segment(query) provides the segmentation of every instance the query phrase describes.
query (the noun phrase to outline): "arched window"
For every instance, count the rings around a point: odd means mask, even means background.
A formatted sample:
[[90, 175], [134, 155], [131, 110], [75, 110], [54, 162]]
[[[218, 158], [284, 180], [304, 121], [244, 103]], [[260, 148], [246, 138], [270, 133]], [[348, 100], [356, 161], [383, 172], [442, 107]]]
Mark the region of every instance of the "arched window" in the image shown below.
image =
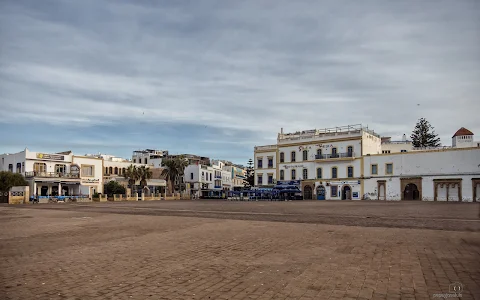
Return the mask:
[[109, 167], [109, 174], [113, 174], [113, 168], [111, 167]]
[[303, 150], [303, 161], [307, 161], [308, 159], [308, 150]]
[[347, 156], [349, 157], [353, 157], [353, 148], [352, 146], [348, 146], [347, 149]]
[[126, 168], [122, 168], [122, 174], [125, 174], [126, 170]]
[[118, 175], [118, 167], [115, 167], [114, 170], [115, 174]]
[[322, 177], [322, 168], [317, 168], [317, 179], [321, 179]]
[[284, 180], [284, 170], [280, 170], [280, 180]]
[[108, 175], [108, 167], [105, 167], [104, 174], [107, 175]]
[[353, 174], [353, 166], [348, 166], [347, 169], [347, 176], [348, 178], [352, 178], [354, 177]]
[[296, 153], [297, 152], [293, 151], [291, 153], [291, 162], [295, 162], [296, 160]]
[[21, 167], [21, 163], [17, 163], [16, 166], [16, 171], [17, 173], [21, 173], [22, 172]]
[[284, 154], [282, 151], [280, 154], [280, 162], [283, 163], [284, 161]]
[[331, 171], [332, 169], [332, 175], [331, 173], [332, 177], [333, 178], [337, 178], [337, 167], [332, 167]]
[[292, 169], [291, 172], [291, 180], [295, 180], [296, 178], [296, 173], [295, 169]]
[[317, 149], [317, 157], [315, 158], [320, 159], [322, 158], [322, 149]]
[[306, 180], [308, 179], [308, 169], [303, 169], [303, 179]]

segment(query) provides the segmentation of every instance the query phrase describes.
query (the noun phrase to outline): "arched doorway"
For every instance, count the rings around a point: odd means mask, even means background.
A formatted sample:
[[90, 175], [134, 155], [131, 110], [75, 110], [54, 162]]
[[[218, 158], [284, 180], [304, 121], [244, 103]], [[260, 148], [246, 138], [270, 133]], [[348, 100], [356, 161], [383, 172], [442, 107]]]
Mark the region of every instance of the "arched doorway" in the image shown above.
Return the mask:
[[351, 190], [350, 186], [346, 185], [342, 188], [342, 200], [349, 200], [353, 199], [350, 197], [352, 196], [351, 194]]
[[312, 188], [310, 186], [306, 186], [304, 187], [303, 196], [304, 200], [312, 200], [312, 194], [313, 196]]
[[325, 200], [325, 187], [323, 185], [319, 185], [316, 190], [317, 194], [317, 200]]
[[404, 192], [404, 200], [419, 200], [419, 191], [417, 185], [413, 183], [410, 183], [406, 185]]

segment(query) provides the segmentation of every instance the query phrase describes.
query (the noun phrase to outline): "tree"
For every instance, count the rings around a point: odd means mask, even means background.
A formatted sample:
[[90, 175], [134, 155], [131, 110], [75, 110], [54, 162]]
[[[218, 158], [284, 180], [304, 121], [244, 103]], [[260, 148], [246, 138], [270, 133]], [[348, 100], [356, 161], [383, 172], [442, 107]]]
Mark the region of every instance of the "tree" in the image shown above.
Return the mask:
[[137, 168], [137, 172], [138, 178], [140, 181], [140, 185], [144, 190], [147, 185], [147, 180], [152, 178], [152, 172], [148, 167], [142, 166], [139, 168]]
[[131, 191], [132, 193], [136, 182], [139, 178], [139, 173], [137, 168], [132, 164], [125, 170], [125, 171], [123, 175], [128, 181], [128, 186], [130, 187]]
[[104, 186], [104, 193], [108, 195], [108, 197], [113, 197], [114, 194], [125, 194], [125, 187], [116, 181], [112, 181], [114, 180], [110, 181], [106, 184]]
[[411, 136], [413, 147], [436, 147], [440, 146], [440, 139], [429, 122], [424, 118], [420, 118], [417, 122]]
[[254, 173], [253, 160], [251, 159], [250, 158], [247, 164], [246, 177], [244, 181], [244, 187], [249, 188], [254, 186]]
[[28, 186], [28, 183], [22, 175], [18, 173], [14, 173], [7, 171], [0, 171], [0, 192], [7, 192], [14, 186]]
[[178, 185], [176, 185], [180, 177], [184, 176], [184, 170], [188, 165], [188, 161], [182, 155], [173, 159], [167, 159], [162, 161], [162, 165], [164, 168], [162, 174], [166, 179], [168, 183], [169, 189], [171, 192], [178, 189]]

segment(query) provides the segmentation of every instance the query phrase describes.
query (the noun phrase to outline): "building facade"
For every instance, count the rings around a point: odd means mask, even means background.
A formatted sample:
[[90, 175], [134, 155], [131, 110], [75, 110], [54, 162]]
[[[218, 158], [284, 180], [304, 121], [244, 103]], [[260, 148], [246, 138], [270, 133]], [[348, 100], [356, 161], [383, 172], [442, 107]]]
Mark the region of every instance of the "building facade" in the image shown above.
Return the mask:
[[13, 172], [22, 174], [29, 184], [30, 195], [46, 196], [71, 195], [88, 195], [91, 197], [94, 193], [103, 193], [103, 180], [102, 176], [103, 166], [103, 160], [98, 158], [79, 156], [74, 155], [71, 151], [55, 153], [46, 153], [36, 152], [25, 149], [26, 150], [13, 154], [4, 154], [0, 155], [0, 170]]
[[[422, 148], [415, 148], [405, 138], [401, 141], [392, 143], [389, 138], [382, 138], [375, 132], [361, 125], [350, 125], [348, 126], [298, 132], [285, 134], [282, 129], [277, 138], [277, 144], [255, 147], [255, 187], [271, 187], [278, 183], [299, 180], [304, 199], [350, 200], [373, 199], [404, 200], [412, 198], [419, 200], [440, 200], [449, 195], [448, 200], [454, 201], [460, 199], [464, 201], [475, 200], [478, 194], [476, 184], [480, 175], [480, 151], [473, 139], [473, 133], [462, 127], [452, 138], [452, 147]], [[457, 191], [454, 186], [461, 190], [461, 194], [453, 196]], [[446, 191], [447, 182], [451, 187]], [[429, 190], [424, 189], [427, 185]]]

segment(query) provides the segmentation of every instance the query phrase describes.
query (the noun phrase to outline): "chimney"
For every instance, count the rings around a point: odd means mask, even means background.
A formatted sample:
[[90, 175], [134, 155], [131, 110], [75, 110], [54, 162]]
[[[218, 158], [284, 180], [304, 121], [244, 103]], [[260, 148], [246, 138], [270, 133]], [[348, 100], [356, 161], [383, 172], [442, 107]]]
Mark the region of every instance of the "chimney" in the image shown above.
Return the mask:
[[283, 134], [283, 128], [281, 128], [281, 132], [279, 133]]

